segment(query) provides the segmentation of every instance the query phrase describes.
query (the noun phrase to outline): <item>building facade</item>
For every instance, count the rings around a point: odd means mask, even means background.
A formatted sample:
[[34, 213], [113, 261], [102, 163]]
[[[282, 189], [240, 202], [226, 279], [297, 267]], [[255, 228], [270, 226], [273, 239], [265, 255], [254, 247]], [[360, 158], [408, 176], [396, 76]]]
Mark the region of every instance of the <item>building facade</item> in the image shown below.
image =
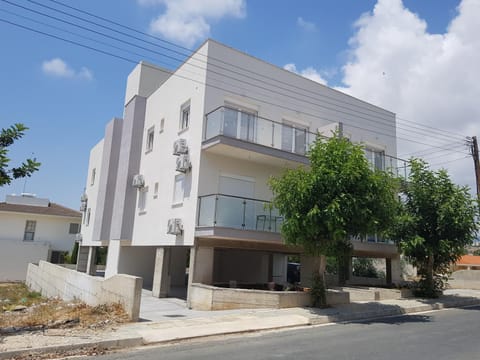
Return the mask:
[[[143, 276], [145, 287], [151, 287], [155, 296], [169, 296], [179, 289], [186, 289], [186, 271], [188, 267], [188, 282], [208, 284], [278, 282], [286, 282], [288, 254], [301, 254], [301, 249], [286, 246], [279, 235], [283, 217], [269, 205], [272, 195], [267, 183], [268, 177], [280, 175], [285, 169], [309, 164], [305, 153], [318, 132], [328, 137], [336, 130], [355, 142], [364, 143], [366, 155], [374, 166], [397, 170], [395, 114], [372, 105], [235, 50], [209, 39], [177, 69], [173, 72], [142, 62], [129, 75], [126, 88], [124, 118], [111, 120], [106, 126], [105, 137], [91, 150], [86, 189], [82, 204], [83, 214], [82, 238], [79, 262], [84, 259], [79, 271], [94, 273], [94, 251], [99, 246], [109, 246], [105, 276], [121, 273]], [[398, 254], [394, 245], [380, 242], [372, 238], [354, 242], [354, 255], [387, 258], [387, 281], [399, 278]], [[302, 265], [303, 282], [307, 282], [309, 262], [307, 258]]]
[[62, 262], [64, 253], [72, 251], [77, 235], [80, 231], [81, 213], [51, 202], [47, 199], [36, 197], [30, 194], [22, 194], [21, 196], [7, 195], [5, 202], [0, 202], [0, 281], [15, 280], [25, 280], [28, 262], [37, 263], [40, 259], [57, 263]]

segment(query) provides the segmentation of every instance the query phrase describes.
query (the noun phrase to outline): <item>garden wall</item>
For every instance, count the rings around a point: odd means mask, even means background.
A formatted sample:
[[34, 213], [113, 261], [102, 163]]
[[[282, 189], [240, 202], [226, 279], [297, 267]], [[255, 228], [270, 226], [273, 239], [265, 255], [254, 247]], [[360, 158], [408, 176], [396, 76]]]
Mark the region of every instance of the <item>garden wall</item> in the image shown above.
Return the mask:
[[[199, 310], [215, 310], [238, 309], [269, 308], [278, 308], [301, 307], [311, 306], [311, 298], [309, 292], [285, 291], [276, 291], [256, 290], [232, 288], [224, 288], [196, 283], [191, 285], [189, 292], [189, 305], [192, 309]], [[334, 290], [329, 290], [327, 296], [327, 302], [331, 305], [345, 303], [349, 303], [348, 293]]]
[[115, 275], [107, 279], [92, 276], [43, 261], [40, 261], [39, 265], [29, 264], [26, 279], [26, 283], [32, 290], [40, 292], [43, 296], [50, 297], [59, 297], [65, 300], [79, 299], [89, 305], [96, 306], [96, 305], [112, 303], [120, 303], [133, 321], [137, 321], [139, 317], [142, 285], [142, 278], [123, 274]]

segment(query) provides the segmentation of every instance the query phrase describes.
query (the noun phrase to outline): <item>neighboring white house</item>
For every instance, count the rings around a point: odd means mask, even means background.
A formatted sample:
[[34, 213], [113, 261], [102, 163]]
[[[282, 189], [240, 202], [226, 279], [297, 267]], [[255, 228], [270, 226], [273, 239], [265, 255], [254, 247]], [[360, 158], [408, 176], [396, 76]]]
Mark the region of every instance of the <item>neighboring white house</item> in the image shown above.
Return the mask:
[[0, 202], [0, 281], [15, 280], [25, 280], [28, 262], [36, 263], [40, 260], [55, 262], [61, 261], [64, 253], [72, 250], [76, 236], [80, 232], [81, 213], [51, 202], [44, 198], [38, 198], [30, 194], [22, 194], [21, 196], [7, 195], [5, 202]]
[[[146, 287], [152, 286], [154, 296], [168, 296], [178, 287], [185, 287], [187, 258], [189, 262], [189, 283], [218, 284], [232, 281], [249, 283], [286, 281], [287, 256], [302, 251], [285, 245], [280, 235], [282, 216], [267, 204], [273, 196], [266, 182], [271, 175], [279, 175], [286, 169], [309, 164], [305, 153], [319, 131], [328, 137], [335, 129], [355, 142], [363, 143], [372, 166], [397, 170], [395, 114], [208, 39], [174, 73], [142, 61], [129, 75], [126, 88], [124, 119], [114, 119], [107, 124], [104, 138], [91, 151], [85, 195], [82, 200], [83, 215], [82, 236], [78, 270], [93, 273], [96, 246], [109, 246], [105, 277], [120, 273], [142, 276]], [[387, 280], [396, 282], [400, 276], [399, 256], [394, 245], [371, 237], [364, 241], [354, 241], [354, 255], [387, 259]], [[310, 261], [302, 259], [302, 284], [307, 282]]]

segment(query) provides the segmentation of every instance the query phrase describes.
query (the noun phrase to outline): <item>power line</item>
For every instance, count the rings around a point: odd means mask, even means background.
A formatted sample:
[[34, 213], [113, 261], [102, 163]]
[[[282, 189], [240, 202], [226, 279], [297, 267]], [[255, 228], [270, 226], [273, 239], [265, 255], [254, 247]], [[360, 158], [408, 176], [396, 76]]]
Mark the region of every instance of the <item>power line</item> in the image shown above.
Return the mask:
[[[51, 2], [81, 13], [117, 26], [154, 39], [189, 52], [187, 54], [140, 38], [121, 31], [119, 31], [98, 23], [46, 5], [33, 0], [26, 0], [32, 3], [80, 20], [129, 37], [147, 43], [183, 56], [189, 56], [193, 49], [186, 48], [158, 37], [108, 19], [69, 5], [57, 0], [48, 0]], [[237, 65], [226, 62], [221, 59], [217, 59], [209, 55], [199, 54], [199, 55], [248, 72], [258, 76], [284, 84], [290, 87], [294, 87], [300, 90], [304, 91], [306, 90], [293, 84], [285, 82], [269, 77], [264, 74], [255, 72], [250, 69], [246, 69]], [[404, 121], [417, 124], [409, 126], [422, 131], [428, 131], [419, 127], [425, 127], [436, 132], [438, 136], [443, 136], [451, 139], [453, 133], [423, 125], [417, 122], [400, 118]], [[310, 93], [352, 106], [362, 108], [371, 112], [379, 112], [372, 109], [356, 104], [351, 104], [328, 96], [324, 94], [309, 91]], [[246, 75], [235, 72], [230, 69], [219, 67], [220, 68], [254, 80], [258, 80], [258, 78], [249, 77]], [[357, 112], [357, 114], [347, 114], [356, 116], [360, 113], [371, 117], [373, 115], [352, 110]], [[180, 59], [169, 57], [177, 61], [182, 61]], [[385, 120], [382, 117], [374, 116], [381, 120]], [[342, 108], [351, 110], [353, 109], [340, 106]], [[374, 120], [363, 118], [369, 122]], [[334, 104], [327, 102], [332, 105], [339, 106], [338, 104]], [[290, 91], [292, 90], [283, 88], [283, 90]], [[162, 56], [170, 56], [163, 54], [159, 54]], [[211, 63], [210, 64], [218, 67], [219, 66]], [[299, 95], [311, 97], [304, 94]], [[240, 79], [233, 78], [238, 81]], [[317, 103], [313, 105], [319, 106]], [[430, 137], [433, 134], [429, 133]], [[391, 124], [383, 123], [387, 125]]]
[[445, 164], [450, 163], [470, 157], [470, 155], [469, 155], [462, 157], [447, 161], [445, 161], [433, 164], [430, 164], [430, 166], [436, 166]]
[[[9, 21], [1, 18], [0, 20], [11, 25], [35, 32], [39, 34], [53, 38], [75, 45], [79, 46], [107, 55], [132, 63], [137, 64], [137, 61], [102, 50], [71, 40], [67, 39], [51, 34]], [[249, 98], [253, 100], [257, 99], [247, 95], [234, 92], [234, 91], [219, 87], [212, 84], [207, 84], [203, 82], [161, 69], [151, 66], [156, 70], [168, 73], [170, 75], [196, 82], [202, 85], [211, 87], [234, 94]], [[349, 123], [350, 127], [356, 128], [361, 130], [365, 130], [379, 134], [396, 138], [394, 135], [383, 133], [370, 129], [363, 128]], [[270, 105], [280, 107], [292, 111], [296, 111], [296, 110], [283, 105], [262, 100], [261, 101]], [[425, 145], [435, 147], [435, 145], [431, 145], [410, 139], [398, 137], [400, 139]], [[318, 114], [313, 114], [302, 111], [306, 115], [318, 118]], [[329, 120], [333, 123], [337, 121]], [[151, 65], [145, 64], [147, 66]]]

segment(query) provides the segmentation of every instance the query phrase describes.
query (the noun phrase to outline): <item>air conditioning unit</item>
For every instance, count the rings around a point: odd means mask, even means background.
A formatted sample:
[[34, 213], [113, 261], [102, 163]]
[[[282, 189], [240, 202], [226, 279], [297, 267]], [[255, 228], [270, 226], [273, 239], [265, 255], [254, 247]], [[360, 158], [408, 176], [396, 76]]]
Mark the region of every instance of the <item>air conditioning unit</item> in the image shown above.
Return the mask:
[[169, 219], [168, 222], [167, 234], [177, 235], [181, 235], [183, 232], [183, 227], [182, 220], [179, 218], [171, 218], [173, 219]]
[[139, 174], [134, 175], [132, 185], [132, 186], [136, 188], [140, 188], [144, 187], [145, 183], [145, 181], [143, 175]]
[[178, 157], [176, 161], [176, 171], [182, 172], [185, 173], [191, 169], [191, 165], [188, 154], [183, 154]]
[[77, 233], [76, 235], [75, 233], [75, 241], [78, 242], [82, 242], [83, 238], [82, 234], [81, 233]]
[[186, 154], [188, 153], [188, 148], [186, 139], [178, 139], [174, 142], [173, 151], [173, 155], [177, 155]]
[[82, 202], [80, 206], [80, 207], [79, 211], [81, 212], [85, 212], [87, 209], [87, 203]]

